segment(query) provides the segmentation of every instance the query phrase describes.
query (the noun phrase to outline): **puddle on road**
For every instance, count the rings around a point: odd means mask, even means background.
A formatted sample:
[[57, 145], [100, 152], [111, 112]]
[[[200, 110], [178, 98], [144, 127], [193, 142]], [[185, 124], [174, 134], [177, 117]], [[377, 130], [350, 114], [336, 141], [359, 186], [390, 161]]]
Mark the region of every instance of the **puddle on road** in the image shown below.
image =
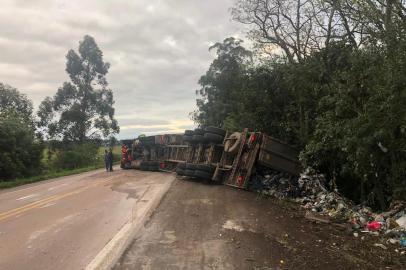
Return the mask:
[[131, 186], [131, 183], [125, 183], [129, 181], [128, 180], [124, 180], [122, 181], [116, 182], [111, 186], [111, 190], [114, 191], [121, 193], [124, 193], [128, 195], [127, 198], [128, 199], [132, 198], [133, 199], [139, 199], [140, 195], [146, 190], [141, 187], [137, 187]]

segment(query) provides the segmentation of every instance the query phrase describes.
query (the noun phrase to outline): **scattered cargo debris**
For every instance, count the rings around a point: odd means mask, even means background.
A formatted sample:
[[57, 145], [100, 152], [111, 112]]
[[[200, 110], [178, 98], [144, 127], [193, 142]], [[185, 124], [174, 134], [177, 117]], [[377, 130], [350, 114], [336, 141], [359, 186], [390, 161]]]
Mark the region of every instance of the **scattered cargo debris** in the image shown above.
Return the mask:
[[[289, 175], [274, 171], [265, 170], [263, 173], [255, 176], [252, 182], [252, 188], [259, 193], [277, 197], [283, 199], [291, 199], [299, 203], [306, 211], [305, 218], [317, 222], [339, 224], [348, 224], [354, 232], [354, 236], [357, 238], [360, 232], [389, 238], [391, 243], [400, 244], [406, 247], [406, 227], [402, 225], [406, 219], [406, 203], [398, 201], [393, 202], [388, 211], [380, 213], [374, 213], [371, 208], [361, 205], [354, 205], [353, 202], [343, 197], [336, 191], [329, 191], [326, 187], [326, 181], [324, 176], [308, 170], [297, 179]], [[401, 239], [405, 239], [403, 243]]]

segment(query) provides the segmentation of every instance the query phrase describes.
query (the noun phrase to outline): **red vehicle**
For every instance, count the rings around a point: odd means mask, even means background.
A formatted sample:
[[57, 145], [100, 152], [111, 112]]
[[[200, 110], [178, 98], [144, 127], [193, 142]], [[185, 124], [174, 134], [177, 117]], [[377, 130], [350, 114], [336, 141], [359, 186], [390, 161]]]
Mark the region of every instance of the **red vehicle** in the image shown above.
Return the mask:
[[122, 140], [121, 157], [120, 167], [124, 169], [130, 168], [133, 160], [132, 150], [133, 140]]

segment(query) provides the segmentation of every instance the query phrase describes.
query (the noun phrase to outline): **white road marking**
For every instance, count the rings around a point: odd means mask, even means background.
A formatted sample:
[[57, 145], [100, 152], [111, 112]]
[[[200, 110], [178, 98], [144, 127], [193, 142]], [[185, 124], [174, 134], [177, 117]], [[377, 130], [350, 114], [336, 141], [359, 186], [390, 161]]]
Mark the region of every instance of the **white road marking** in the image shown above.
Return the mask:
[[[40, 182], [29, 184], [26, 185], [30, 185], [24, 188], [21, 188], [17, 187], [17, 190], [7, 190], [5, 191], [1, 190], [0, 195], [8, 195], [28, 190], [29, 189], [34, 189], [39, 187], [42, 185], [46, 185], [51, 184], [58, 180], [57, 179], [61, 178], [68, 179], [71, 177], [75, 177], [80, 176], [83, 178], [103, 171], [106, 169], [98, 169], [96, 170], [72, 175], [64, 176], [46, 180]], [[114, 166], [113, 169], [118, 167], [119, 166]]]
[[35, 193], [36, 194], [32, 194], [27, 196], [21, 197], [15, 200], [19, 201], [17, 200], [23, 200], [34, 197], [39, 196], [39, 194]]
[[56, 204], [55, 202], [53, 203], [49, 203], [45, 205], [40, 207], [40, 208], [44, 208], [52, 206]]
[[58, 186], [48, 188], [48, 191], [52, 191], [53, 190], [61, 187], [64, 186], [69, 185], [66, 183], [64, 184], [62, 184]]

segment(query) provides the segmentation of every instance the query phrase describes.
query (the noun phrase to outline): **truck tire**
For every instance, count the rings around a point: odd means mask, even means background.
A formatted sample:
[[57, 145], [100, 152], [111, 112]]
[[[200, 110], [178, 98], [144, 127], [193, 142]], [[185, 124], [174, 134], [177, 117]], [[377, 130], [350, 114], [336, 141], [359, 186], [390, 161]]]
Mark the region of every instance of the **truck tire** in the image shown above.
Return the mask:
[[184, 170], [186, 167], [186, 163], [178, 163], [177, 168], [178, 169]]
[[204, 134], [204, 138], [209, 142], [216, 143], [222, 143], [224, 138], [225, 137], [214, 133], [211, 133], [207, 132]]
[[194, 141], [192, 142], [199, 143], [204, 143], [206, 140], [204, 136], [202, 135], [193, 135], [192, 140]]
[[238, 150], [242, 140], [242, 134], [238, 132], [234, 132], [229, 136], [225, 142], [224, 147], [224, 151], [228, 153], [236, 153]]
[[187, 170], [195, 170], [196, 168], [196, 164], [190, 163], [186, 163], [185, 168]]
[[206, 172], [211, 173], [213, 174], [216, 168], [215, 166], [204, 164], [200, 164], [196, 165], [196, 170], [202, 171]]
[[211, 126], [209, 126], [205, 128], [205, 131], [211, 133], [213, 133], [219, 135], [223, 137], [226, 135], [226, 131], [220, 128], [215, 127]]
[[184, 135], [183, 137], [183, 141], [186, 142], [192, 142], [193, 140], [193, 136], [191, 135]]
[[196, 171], [187, 169], [185, 171], [184, 169], [184, 174], [185, 176], [194, 177], [194, 172]]
[[204, 171], [199, 170], [195, 170], [194, 172], [194, 176], [197, 178], [203, 179], [206, 180], [211, 180], [213, 176], [213, 173], [211, 173]]
[[194, 135], [204, 135], [205, 131], [205, 130], [200, 128], [196, 128], [194, 131]]
[[184, 170], [179, 168], [176, 170], [177, 175], [181, 175], [181, 176], [185, 175], [184, 172]]
[[145, 171], [149, 170], [149, 163], [146, 161], [142, 161], [140, 164], [140, 170]]
[[149, 171], [153, 171], [154, 172], [159, 171], [159, 166], [149, 166], [148, 169]]
[[160, 163], [157, 161], [149, 161], [148, 164], [150, 166], [154, 166], [159, 167]]
[[185, 130], [185, 131], [184, 135], [187, 136], [193, 136], [195, 134], [193, 130]]

